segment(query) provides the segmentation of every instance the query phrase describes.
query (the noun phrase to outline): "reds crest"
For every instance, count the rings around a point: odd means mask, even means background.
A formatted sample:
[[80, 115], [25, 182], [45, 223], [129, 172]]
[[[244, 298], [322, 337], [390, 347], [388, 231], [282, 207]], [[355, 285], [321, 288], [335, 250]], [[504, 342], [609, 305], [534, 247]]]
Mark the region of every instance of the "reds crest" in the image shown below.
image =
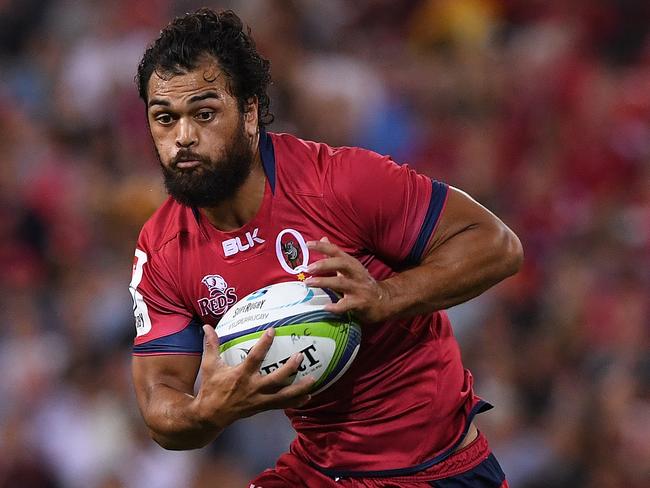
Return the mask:
[[208, 288], [209, 298], [202, 298], [197, 301], [202, 316], [211, 315], [209, 316], [218, 317], [224, 314], [231, 305], [237, 302], [237, 296], [233, 287], [229, 287], [223, 277], [219, 275], [206, 275], [201, 282]]

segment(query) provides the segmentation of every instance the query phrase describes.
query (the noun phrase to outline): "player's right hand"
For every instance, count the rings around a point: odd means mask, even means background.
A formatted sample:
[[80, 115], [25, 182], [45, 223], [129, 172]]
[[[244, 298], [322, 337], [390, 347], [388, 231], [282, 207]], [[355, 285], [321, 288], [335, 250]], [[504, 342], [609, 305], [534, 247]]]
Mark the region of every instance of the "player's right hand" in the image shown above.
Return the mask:
[[219, 354], [219, 339], [213, 327], [205, 324], [204, 328], [205, 335], [203, 355], [200, 367], [201, 384], [194, 401], [197, 415], [204, 422], [222, 429], [238, 419], [250, 416], [265, 410], [276, 409], [295, 408], [304, 405], [311, 398], [308, 392], [314, 384], [314, 378], [306, 378], [291, 384], [292, 379], [297, 372], [303, 359], [302, 353], [295, 354], [282, 366], [268, 375], [262, 375], [259, 370], [263, 360], [272, 344], [275, 333], [273, 328], [267, 329], [254, 346], [241, 364], [233, 367], [227, 365]]

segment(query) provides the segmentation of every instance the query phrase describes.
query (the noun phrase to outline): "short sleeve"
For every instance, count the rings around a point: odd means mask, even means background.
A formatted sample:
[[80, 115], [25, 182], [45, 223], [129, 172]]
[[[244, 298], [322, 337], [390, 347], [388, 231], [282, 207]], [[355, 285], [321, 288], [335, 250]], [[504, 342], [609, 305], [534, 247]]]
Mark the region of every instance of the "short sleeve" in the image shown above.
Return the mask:
[[163, 255], [152, 251], [147, 246], [146, 233], [142, 232], [135, 253], [132, 278], [129, 288], [132, 296], [136, 330], [133, 351], [135, 355], [162, 354], [201, 354], [203, 341], [201, 325], [183, 305], [179, 297], [179, 291], [171, 277]]
[[356, 148], [350, 148], [338, 152], [333, 158], [326, 177], [325, 194], [326, 203], [336, 218], [340, 220], [346, 232], [362, 246], [394, 265], [409, 266], [420, 262], [445, 206], [449, 186], [416, 172], [407, 165], [399, 165], [389, 158], [370, 151]]

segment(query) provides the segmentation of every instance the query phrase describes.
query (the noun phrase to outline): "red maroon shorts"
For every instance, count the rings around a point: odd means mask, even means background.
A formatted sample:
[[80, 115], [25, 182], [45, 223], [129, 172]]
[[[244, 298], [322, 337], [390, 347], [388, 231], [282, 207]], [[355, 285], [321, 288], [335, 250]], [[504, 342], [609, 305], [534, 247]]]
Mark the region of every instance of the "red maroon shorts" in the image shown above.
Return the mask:
[[286, 453], [280, 457], [274, 469], [267, 470], [251, 481], [249, 488], [429, 488], [509, 488], [505, 476], [498, 462], [489, 449], [487, 439], [480, 432], [478, 437], [471, 443], [435, 465], [423, 471], [403, 477], [367, 477], [333, 478], [324, 474], [291, 453]]

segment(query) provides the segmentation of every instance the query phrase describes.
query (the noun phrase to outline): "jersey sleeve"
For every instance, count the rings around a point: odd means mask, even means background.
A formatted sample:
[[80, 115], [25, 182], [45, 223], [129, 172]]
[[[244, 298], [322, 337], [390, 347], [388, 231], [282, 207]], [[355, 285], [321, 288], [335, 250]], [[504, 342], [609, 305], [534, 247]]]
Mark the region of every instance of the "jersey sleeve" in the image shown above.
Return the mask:
[[135, 318], [136, 335], [132, 352], [137, 355], [174, 354], [201, 354], [203, 347], [203, 332], [200, 324], [186, 308], [179, 297], [179, 291], [172, 278], [162, 253], [152, 252], [147, 244], [146, 234], [143, 232], [139, 238], [134, 260], [132, 279], [129, 287], [133, 300], [133, 310]]
[[402, 267], [412, 266], [420, 262], [430, 239], [443, 212], [448, 193], [448, 185], [418, 173], [406, 165], [399, 165], [386, 156], [358, 148], [350, 148], [339, 152], [332, 160], [325, 185], [326, 202], [334, 216], [341, 221], [346, 230], [362, 247], [372, 251], [387, 262]]

